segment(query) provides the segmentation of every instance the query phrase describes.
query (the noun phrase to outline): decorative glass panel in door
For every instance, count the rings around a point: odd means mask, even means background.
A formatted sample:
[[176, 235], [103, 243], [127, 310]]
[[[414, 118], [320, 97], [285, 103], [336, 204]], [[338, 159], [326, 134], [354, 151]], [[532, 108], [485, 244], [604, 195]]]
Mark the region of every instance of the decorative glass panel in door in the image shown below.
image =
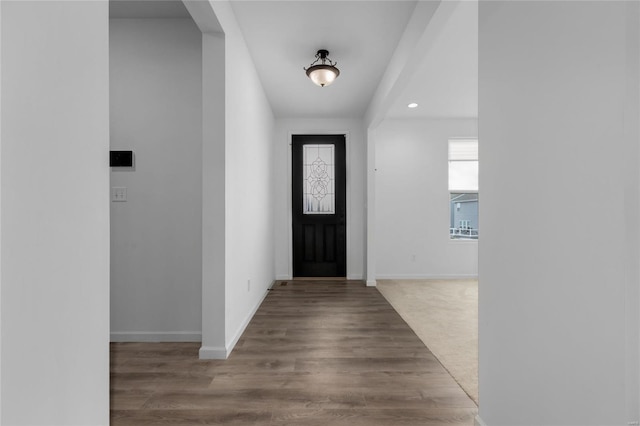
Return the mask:
[[323, 145], [309, 144], [303, 146], [303, 214], [335, 214], [335, 170], [334, 145], [323, 144]]

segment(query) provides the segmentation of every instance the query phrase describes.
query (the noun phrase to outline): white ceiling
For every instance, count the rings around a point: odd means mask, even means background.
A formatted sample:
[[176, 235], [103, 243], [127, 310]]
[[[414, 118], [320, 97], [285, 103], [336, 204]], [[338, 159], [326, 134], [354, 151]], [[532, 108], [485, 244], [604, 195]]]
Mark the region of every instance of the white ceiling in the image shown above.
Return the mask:
[[[362, 117], [375, 91], [415, 6], [416, 1], [299, 1], [232, 1], [233, 9], [255, 63], [268, 98], [277, 117]], [[332, 85], [322, 88], [311, 83], [303, 69], [312, 62], [318, 49], [329, 49], [329, 58], [336, 62], [341, 74]]]
[[[305, 117], [314, 118], [363, 116], [394, 52], [416, 5], [416, 0], [398, 0], [231, 0], [232, 8], [242, 31], [268, 98], [277, 117]], [[386, 117], [400, 118], [423, 117], [477, 117], [478, 89], [478, 22], [477, 2], [472, 0], [460, 2], [414, 71], [413, 75], [390, 107]], [[111, 18], [186, 18], [191, 16], [180, 0], [110, 0], [110, 14]], [[316, 51], [323, 48], [330, 51], [329, 58], [336, 61], [341, 74], [333, 84], [324, 88], [316, 87], [306, 76], [304, 70], [315, 58]], [[420, 107], [413, 109], [406, 108], [409, 102], [417, 102]]]
[[[392, 105], [386, 116], [395, 118], [428, 117], [448, 118], [453, 117], [477, 117], [478, 113], [478, 4], [474, 1], [462, 1], [456, 8], [436, 40], [424, 57], [406, 87]], [[420, 104], [417, 108], [410, 109], [406, 106], [412, 102]]]

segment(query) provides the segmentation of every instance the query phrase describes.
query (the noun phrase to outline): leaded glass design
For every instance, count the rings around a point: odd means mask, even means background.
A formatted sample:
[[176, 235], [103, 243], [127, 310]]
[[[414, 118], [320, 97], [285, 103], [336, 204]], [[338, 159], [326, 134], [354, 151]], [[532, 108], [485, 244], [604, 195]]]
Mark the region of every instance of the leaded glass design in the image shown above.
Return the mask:
[[335, 214], [335, 172], [334, 145], [324, 144], [316, 144], [312, 145], [303, 145], [303, 214]]

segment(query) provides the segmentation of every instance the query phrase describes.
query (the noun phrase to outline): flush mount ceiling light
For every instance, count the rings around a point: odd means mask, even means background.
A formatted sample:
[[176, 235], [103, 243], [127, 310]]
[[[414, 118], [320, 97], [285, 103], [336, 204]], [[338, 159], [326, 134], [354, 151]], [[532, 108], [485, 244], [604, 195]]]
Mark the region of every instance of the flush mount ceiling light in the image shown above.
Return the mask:
[[414, 108], [418, 107], [418, 104], [414, 102], [412, 103], [410, 103], [406, 106], [409, 108]]
[[337, 63], [332, 61], [328, 58], [329, 52], [322, 49], [317, 51], [316, 60], [310, 64], [309, 68], [304, 68], [308, 77], [317, 85], [323, 87], [329, 85], [339, 76], [340, 72], [336, 67]]

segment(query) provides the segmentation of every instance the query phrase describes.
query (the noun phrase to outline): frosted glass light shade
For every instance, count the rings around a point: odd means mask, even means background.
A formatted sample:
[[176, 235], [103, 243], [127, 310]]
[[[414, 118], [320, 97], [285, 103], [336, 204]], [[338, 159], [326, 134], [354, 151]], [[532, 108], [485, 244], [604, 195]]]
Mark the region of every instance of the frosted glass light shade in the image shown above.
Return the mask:
[[329, 85], [339, 76], [340, 72], [336, 67], [328, 65], [316, 65], [307, 69], [306, 72], [307, 76], [317, 85], [323, 87]]

